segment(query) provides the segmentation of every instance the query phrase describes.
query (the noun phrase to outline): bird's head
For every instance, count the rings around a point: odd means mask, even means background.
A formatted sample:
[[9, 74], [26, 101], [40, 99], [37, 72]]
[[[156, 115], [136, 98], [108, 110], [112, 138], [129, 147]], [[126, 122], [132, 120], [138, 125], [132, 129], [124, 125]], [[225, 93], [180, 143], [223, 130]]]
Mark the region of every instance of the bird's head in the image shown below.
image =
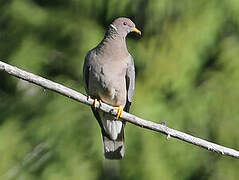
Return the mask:
[[125, 37], [128, 33], [132, 32], [136, 32], [137, 34], [141, 35], [141, 31], [136, 28], [134, 23], [128, 18], [121, 17], [116, 19], [110, 24], [110, 28], [112, 29], [113, 28], [116, 32], [118, 34]]

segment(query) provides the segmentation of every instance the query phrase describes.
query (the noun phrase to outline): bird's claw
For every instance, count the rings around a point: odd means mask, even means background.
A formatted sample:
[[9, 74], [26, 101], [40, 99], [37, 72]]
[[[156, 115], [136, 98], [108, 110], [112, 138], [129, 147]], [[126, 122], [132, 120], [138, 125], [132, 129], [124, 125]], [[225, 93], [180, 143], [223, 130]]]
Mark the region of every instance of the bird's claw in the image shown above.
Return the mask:
[[95, 109], [97, 106], [97, 100], [99, 103], [99, 108], [101, 105], [102, 101], [100, 100], [94, 99], [93, 106]]
[[121, 105], [117, 107], [114, 107], [115, 110], [118, 110], [118, 112], [116, 116], [116, 118], [117, 120], [122, 117], [123, 109], [123, 107]]

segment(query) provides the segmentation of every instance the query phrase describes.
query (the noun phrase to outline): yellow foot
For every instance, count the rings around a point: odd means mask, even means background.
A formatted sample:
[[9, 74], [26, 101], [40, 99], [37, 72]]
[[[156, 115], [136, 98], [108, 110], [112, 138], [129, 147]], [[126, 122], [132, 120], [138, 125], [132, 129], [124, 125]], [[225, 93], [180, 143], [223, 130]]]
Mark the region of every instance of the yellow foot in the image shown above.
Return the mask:
[[101, 105], [102, 101], [100, 100], [94, 99], [93, 105], [95, 109], [97, 106], [96, 107], [97, 104], [97, 100], [99, 103], [99, 108]]
[[122, 117], [123, 109], [123, 107], [121, 105], [117, 107], [114, 107], [115, 110], [118, 110], [118, 112], [116, 116], [116, 119], [118, 119]]

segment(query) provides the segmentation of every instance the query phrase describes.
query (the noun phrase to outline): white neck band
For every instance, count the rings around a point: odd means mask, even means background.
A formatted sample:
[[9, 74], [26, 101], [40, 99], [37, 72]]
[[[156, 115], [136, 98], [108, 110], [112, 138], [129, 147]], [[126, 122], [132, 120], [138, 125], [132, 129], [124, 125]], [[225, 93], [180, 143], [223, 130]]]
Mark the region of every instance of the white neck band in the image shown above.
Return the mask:
[[109, 25], [117, 31], [117, 28], [112, 24]]

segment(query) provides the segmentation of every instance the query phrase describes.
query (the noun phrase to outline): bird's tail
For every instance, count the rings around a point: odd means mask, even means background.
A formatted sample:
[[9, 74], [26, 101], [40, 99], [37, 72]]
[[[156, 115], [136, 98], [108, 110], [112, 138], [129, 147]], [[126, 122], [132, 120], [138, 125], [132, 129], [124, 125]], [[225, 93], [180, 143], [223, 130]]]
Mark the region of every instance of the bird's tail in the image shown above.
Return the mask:
[[124, 127], [123, 125], [121, 131], [118, 135], [117, 139], [115, 140], [110, 139], [110, 137], [105, 135], [105, 133], [102, 133], [104, 153], [105, 158], [110, 159], [122, 159], [124, 156], [125, 151], [124, 138]]

